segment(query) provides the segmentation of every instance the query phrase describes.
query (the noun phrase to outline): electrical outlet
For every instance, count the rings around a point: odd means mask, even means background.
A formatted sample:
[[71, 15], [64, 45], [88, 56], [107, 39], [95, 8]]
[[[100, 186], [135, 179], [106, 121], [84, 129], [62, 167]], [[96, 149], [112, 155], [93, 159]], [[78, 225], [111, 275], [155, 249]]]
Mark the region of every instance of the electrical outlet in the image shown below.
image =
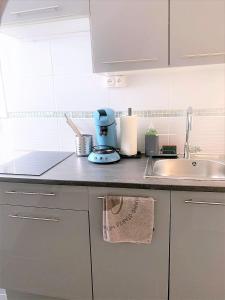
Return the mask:
[[122, 88], [122, 87], [126, 87], [127, 85], [127, 79], [125, 75], [116, 75], [115, 78], [115, 87]]
[[127, 86], [127, 82], [126, 77], [125, 75], [107, 75], [104, 79], [105, 86], [108, 88], [120, 88], [125, 87]]

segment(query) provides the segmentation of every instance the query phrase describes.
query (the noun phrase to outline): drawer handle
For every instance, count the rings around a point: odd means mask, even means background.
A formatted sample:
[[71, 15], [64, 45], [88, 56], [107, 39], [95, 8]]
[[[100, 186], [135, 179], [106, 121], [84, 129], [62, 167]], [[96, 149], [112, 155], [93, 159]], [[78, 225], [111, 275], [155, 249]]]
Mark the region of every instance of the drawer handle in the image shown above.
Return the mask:
[[215, 53], [206, 53], [192, 54], [184, 55], [184, 58], [199, 58], [204, 57], [217, 56], [221, 56], [225, 55], [225, 53], [223, 52], [219, 52]]
[[[98, 196], [97, 199], [102, 200], [106, 199], [105, 198], [105, 196]], [[154, 202], [157, 202], [157, 200], [154, 200]]]
[[14, 191], [6, 191], [3, 193], [7, 194], [11, 194], [22, 195], [26, 195], [33, 196], [31, 195], [35, 196], [33, 195], [46, 196], [56, 196], [56, 194], [54, 193], [50, 193], [34, 192], [30, 192]]
[[27, 10], [20, 11], [16, 11], [9, 13], [12, 15], [19, 15], [33, 13], [39, 12], [43, 12], [49, 10], [55, 10], [59, 9], [59, 6], [58, 5], [54, 6], [44, 7], [38, 8]]
[[101, 63], [106, 64], [113, 64], [122, 63], [137, 62], [141, 62], [150, 61], [148, 62], [158, 61], [158, 58], [151, 58], [147, 59], [147, 58], [145, 59], [135, 59], [125, 60], [109, 61], [104, 61]]
[[194, 201], [191, 199], [189, 200], [187, 200], [183, 201], [187, 204], [191, 204], [202, 205], [210, 205], [221, 206], [225, 206], [225, 203], [221, 202], [212, 202], [198, 201]]
[[8, 217], [17, 219], [28, 220], [43, 221], [55, 222], [59, 222], [61, 220], [58, 218], [47, 218], [37, 217], [25, 216], [19, 215], [15, 214], [17, 215], [8, 215]]

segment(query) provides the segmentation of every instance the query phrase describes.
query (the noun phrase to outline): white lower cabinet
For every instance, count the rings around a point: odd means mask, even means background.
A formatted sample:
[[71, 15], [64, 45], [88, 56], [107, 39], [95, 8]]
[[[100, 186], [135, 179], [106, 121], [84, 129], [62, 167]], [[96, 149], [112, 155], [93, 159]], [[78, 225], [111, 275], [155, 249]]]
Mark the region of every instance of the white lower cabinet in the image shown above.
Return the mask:
[[[170, 208], [170, 191], [161, 191], [114, 188], [90, 188], [89, 204], [92, 252], [93, 276], [94, 300], [168, 300], [168, 276], [169, 254], [169, 230]], [[103, 241], [102, 230], [102, 200], [97, 198], [106, 195], [119, 195], [142, 196], [153, 196], [157, 201], [155, 205], [155, 228], [152, 243], [148, 245], [122, 243], [118, 244], [112, 244]]]
[[[137, 189], [84, 187], [64, 187], [38, 185], [0, 184], [0, 289], [6, 289], [8, 300], [147, 300], [225, 300], [225, 193], [166, 191]], [[153, 238], [151, 245], [125, 243], [113, 244], [103, 241], [102, 222], [103, 201], [101, 197], [106, 195], [135, 196], [152, 196], [155, 200], [155, 220]]]
[[170, 300], [225, 300], [225, 193], [177, 192], [172, 192], [171, 217], [171, 263], [170, 261], [171, 270], [170, 281], [171, 279], [170, 290]]
[[9, 290], [8, 295], [9, 300], [19, 298], [20, 293], [26, 293], [40, 296], [32, 297], [27, 295], [24, 299], [49, 299], [48, 297], [60, 299], [81, 300], [92, 300], [91, 270], [88, 211], [78, 211], [16, 206], [4, 205], [0, 205], [0, 287]]

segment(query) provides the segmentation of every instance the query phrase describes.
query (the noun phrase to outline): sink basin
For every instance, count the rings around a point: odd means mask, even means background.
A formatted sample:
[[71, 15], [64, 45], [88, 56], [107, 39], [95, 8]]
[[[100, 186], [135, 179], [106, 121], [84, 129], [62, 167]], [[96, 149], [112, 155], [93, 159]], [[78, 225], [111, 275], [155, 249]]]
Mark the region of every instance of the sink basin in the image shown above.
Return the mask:
[[209, 160], [204, 160], [196, 159], [198, 160], [190, 159], [165, 159], [163, 160], [158, 160], [154, 162], [149, 162], [148, 171], [146, 177], [153, 176], [183, 178], [195, 179], [212, 180], [216, 179], [225, 180], [225, 164], [220, 162]]

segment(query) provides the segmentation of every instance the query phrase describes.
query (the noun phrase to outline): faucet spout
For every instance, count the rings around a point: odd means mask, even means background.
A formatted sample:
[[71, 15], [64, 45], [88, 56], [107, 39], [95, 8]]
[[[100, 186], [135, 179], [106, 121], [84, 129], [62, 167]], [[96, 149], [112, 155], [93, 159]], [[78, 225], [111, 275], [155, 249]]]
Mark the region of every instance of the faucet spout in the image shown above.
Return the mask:
[[192, 107], [188, 107], [186, 115], [186, 135], [184, 149], [184, 158], [186, 159], [190, 159], [190, 132], [192, 129], [192, 119], [193, 111]]

